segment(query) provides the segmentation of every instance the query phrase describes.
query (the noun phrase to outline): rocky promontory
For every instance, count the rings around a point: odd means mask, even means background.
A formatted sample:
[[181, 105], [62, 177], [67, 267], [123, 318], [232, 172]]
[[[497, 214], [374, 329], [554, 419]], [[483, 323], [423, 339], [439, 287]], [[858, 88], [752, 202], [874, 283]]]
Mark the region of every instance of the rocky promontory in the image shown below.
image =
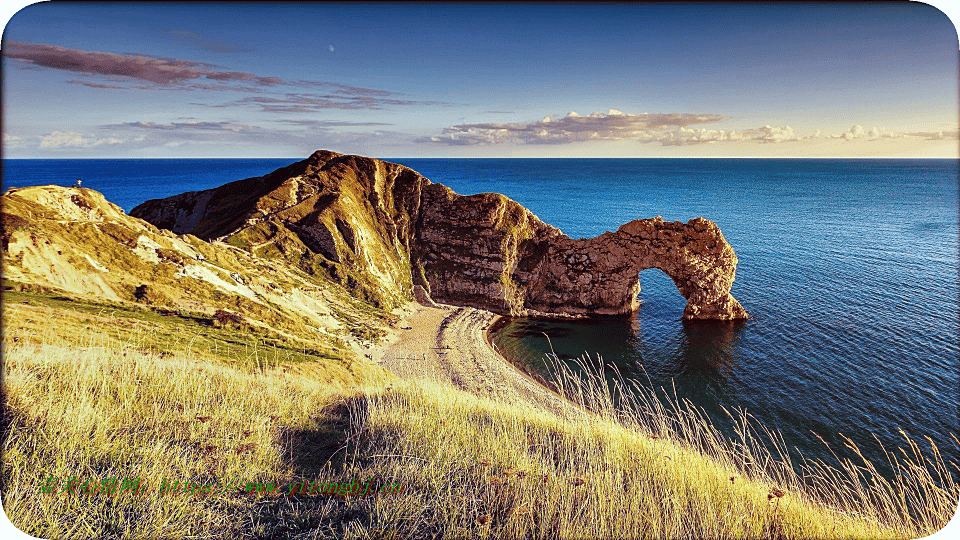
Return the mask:
[[412, 297], [414, 285], [421, 285], [433, 299], [450, 304], [482, 308], [514, 316], [581, 316], [630, 313], [638, 307], [639, 271], [657, 267], [669, 275], [687, 301], [684, 319], [746, 319], [747, 313], [730, 294], [738, 259], [716, 224], [700, 217], [686, 223], [664, 221], [660, 218], [636, 220], [592, 239], [571, 239], [511, 199], [499, 194], [460, 195], [404, 166], [370, 158], [319, 150], [307, 159], [264, 176], [230, 183], [218, 188], [149, 201], [131, 210], [131, 215], [178, 234], [191, 234], [206, 240], [220, 240], [262, 257], [279, 258], [310, 274], [325, 274], [377, 306], [387, 307]]

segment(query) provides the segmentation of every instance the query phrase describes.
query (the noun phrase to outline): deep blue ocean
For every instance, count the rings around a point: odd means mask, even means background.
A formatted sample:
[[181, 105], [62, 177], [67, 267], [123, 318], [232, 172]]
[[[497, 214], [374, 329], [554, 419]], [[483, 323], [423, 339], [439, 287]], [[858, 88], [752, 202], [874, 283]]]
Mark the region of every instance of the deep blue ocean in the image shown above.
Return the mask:
[[[954, 160], [697, 159], [386, 159], [407, 165], [462, 194], [497, 191], [511, 197], [572, 237], [592, 237], [639, 217], [684, 221], [701, 216], [716, 222], [740, 259], [732, 292], [753, 318], [740, 324], [684, 323], [680, 320], [685, 302], [667, 276], [655, 268], [641, 272], [642, 304], [637, 316], [583, 322], [551, 322], [514, 319], [493, 338], [499, 349], [528, 370], [544, 370], [543, 355], [551, 349], [567, 360], [587, 353], [617, 367], [623, 375], [666, 388], [702, 407], [721, 425], [721, 407], [744, 409], [766, 426], [780, 431], [787, 445], [808, 457], [830, 459], [814, 431], [839, 448], [839, 432], [851, 438], [878, 464], [885, 461], [873, 435], [890, 449], [902, 445], [899, 428], [919, 440], [929, 435], [950, 458], [959, 456], [949, 436], [957, 434], [960, 385], [958, 337], [958, 162]], [[71, 185], [77, 177], [128, 211], [144, 200], [213, 187], [230, 181], [264, 174], [297, 160], [287, 159], [47, 160], [4, 160], [4, 188], [48, 183]]]

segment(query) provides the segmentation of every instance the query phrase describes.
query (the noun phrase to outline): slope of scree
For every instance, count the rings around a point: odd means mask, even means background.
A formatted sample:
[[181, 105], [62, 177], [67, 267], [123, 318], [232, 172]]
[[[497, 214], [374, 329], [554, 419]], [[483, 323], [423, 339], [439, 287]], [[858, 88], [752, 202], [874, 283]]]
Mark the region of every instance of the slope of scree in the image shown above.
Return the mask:
[[658, 267], [670, 276], [688, 302], [683, 315], [686, 319], [746, 319], [747, 313], [730, 294], [738, 260], [716, 224], [700, 217], [687, 223], [665, 222], [660, 218], [636, 220], [593, 239], [571, 239], [507, 197], [497, 194], [459, 195], [443, 185], [433, 183], [406, 166], [363, 157], [318, 150], [307, 159], [264, 176], [230, 183], [215, 189], [148, 201], [130, 211], [131, 215], [173, 232], [224, 241], [261, 257], [279, 258], [311, 274], [324, 273], [373, 305], [389, 308], [411, 297], [413, 286], [422, 285], [436, 300], [513, 315], [578, 316], [630, 313], [638, 307], [639, 271]]

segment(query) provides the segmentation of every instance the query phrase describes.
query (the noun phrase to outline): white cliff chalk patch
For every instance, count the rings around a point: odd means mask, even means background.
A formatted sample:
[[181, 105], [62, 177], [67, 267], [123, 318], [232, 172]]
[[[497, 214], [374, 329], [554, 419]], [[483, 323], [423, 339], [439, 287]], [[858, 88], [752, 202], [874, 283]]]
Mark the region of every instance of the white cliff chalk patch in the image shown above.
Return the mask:
[[239, 294], [255, 301], [259, 301], [256, 294], [248, 287], [229, 282], [219, 276], [218, 273], [211, 269], [197, 264], [192, 264], [182, 268], [178, 274], [182, 276], [190, 277], [207, 282], [222, 290]]
[[92, 266], [97, 270], [103, 272], [109, 272], [109, 269], [105, 267], [88, 255], [89, 254], [84, 254], [84, 258], [88, 261], [88, 263]]

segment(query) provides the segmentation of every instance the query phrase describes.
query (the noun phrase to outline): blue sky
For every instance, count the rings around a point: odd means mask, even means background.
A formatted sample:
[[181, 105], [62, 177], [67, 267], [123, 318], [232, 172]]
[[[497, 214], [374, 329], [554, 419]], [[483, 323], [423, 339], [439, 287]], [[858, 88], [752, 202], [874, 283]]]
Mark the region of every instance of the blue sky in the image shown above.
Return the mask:
[[4, 151], [6, 157], [300, 157], [318, 148], [383, 157], [448, 156], [866, 156], [957, 157], [958, 43], [953, 23], [934, 7], [905, 3], [636, 4], [442, 4], [80, 4], [36, 4], [19, 11], [6, 26], [3, 44]]

